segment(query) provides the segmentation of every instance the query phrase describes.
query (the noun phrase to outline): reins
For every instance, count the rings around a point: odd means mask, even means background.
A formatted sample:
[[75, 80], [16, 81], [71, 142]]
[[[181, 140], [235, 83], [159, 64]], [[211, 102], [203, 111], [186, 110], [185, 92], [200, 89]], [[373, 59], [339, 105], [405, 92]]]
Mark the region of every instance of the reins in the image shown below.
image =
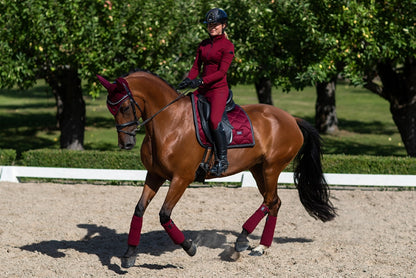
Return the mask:
[[[134, 116], [134, 121], [132, 121], [122, 124], [116, 124], [116, 128], [118, 132], [121, 132], [131, 136], [135, 136], [142, 126], [144, 126], [148, 123], [159, 114], [169, 107], [171, 105], [186, 95], [190, 90], [191, 89], [188, 89], [178, 95], [176, 98], [166, 105], [153, 115], [147, 119], [141, 122], [139, 120], [137, 117], [136, 112], [136, 105], [139, 110], [141, 114], [142, 115], [143, 115], [143, 111], [133, 97], [133, 96], [127, 85], [123, 83], [124, 88], [127, 93], [127, 95], [130, 99], [132, 101], [131, 105], [133, 110]], [[137, 125], [136, 129], [131, 132], [126, 131], [122, 130], [124, 128], [133, 125]]]

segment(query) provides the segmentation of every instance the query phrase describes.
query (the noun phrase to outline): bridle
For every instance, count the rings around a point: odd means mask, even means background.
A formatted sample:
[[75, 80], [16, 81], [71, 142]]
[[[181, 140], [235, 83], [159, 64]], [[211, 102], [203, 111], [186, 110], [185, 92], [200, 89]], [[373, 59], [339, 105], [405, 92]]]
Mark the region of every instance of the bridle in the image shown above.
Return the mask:
[[[190, 90], [188, 89], [178, 95], [178, 97], [173, 100], [153, 115], [147, 119], [141, 122], [137, 117], [136, 112], [136, 106], [143, 116], [143, 111], [139, 105], [134, 98], [130, 90], [127, 85], [123, 83], [124, 88], [126, 93], [126, 95], [116, 102], [110, 102], [107, 98], [107, 102], [111, 105], [115, 105], [125, 101], [128, 97], [130, 99], [130, 103], [133, 111], [134, 116], [134, 120], [132, 121], [121, 124], [115, 124], [118, 133], [124, 133], [130, 136], [135, 137], [137, 132], [139, 131], [141, 127], [145, 125], [149, 122], [160, 113], [172, 104], [177, 101], [181, 98], [185, 96]], [[130, 132], [123, 130], [126, 127], [132, 126], [136, 124], [136, 129]]]
[[[116, 105], [127, 100], [128, 99], [130, 99], [130, 103], [133, 111], [134, 119], [133, 121], [128, 122], [121, 124], [116, 124], [116, 126], [117, 132], [121, 132], [131, 136], [135, 136], [137, 131], [139, 130], [142, 125], [137, 117], [136, 112], [136, 107], [138, 108], [141, 114], [142, 115], [143, 115], [143, 111], [133, 97], [130, 90], [129, 90], [127, 86], [123, 83], [123, 85], [125, 89], [126, 95], [121, 98], [121, 99], [114, 103], [110, 102], [107, 98], [107, 102], [111, 105]], [[131, 126], [136, 124], [139, 128], [135, 127], [137, 128], [131, 132], [123, 130], [126, 127]]]

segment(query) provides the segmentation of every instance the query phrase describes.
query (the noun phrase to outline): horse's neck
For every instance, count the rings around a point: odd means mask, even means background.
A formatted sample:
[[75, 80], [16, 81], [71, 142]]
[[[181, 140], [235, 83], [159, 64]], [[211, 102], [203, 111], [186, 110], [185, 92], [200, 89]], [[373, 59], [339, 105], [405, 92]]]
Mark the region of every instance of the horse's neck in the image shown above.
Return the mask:
[[161, 89], [163, 90], [154, 89], [154, 88], [148, 92], [146, 97], [145, 98], [145, 110], [147, 114], [146, 117], [151, 117], [157, 113], [161, 113], [161, 110], [168, 110], [169, 112], [169, 107], [171, 104], [179, 95], [174, 92], [171, 88]]
[[138, 98], [142, 98], [144, 100], [146, 117], [150, 117], [162, 109], [177, 97], [178, 95], [174, 89], [161, 79], [148, 73], [143, 73], [139, 72], [138, 74], [133, 74], [131, 80], [129, 77], [129, 86], [134, 89], [134, 93]]
[[182, 108], [178, 110], [177, 103], [185, 100], [183, 99], [179, 99], [175, 101], [180, 95], [164, 81], [155, 76], [141, 75], [133, 79], [130, 86], [134, 88], [134, 93], [139, 98], [143, 99], [144, 103], [144, 115], [142, 116], [143, 120], [147, 120], [151, 121], [146, 126], [146, 131], [152, 133], [154, 132], [153, 127], [155, 125], [157, 129], [168, 127], [170, 128], [178, 123], [174, 122], [182, 118]]
[[187, 116], [186, 117], [186, 113], [191, 111], [187, 104], [190, 103], [188, 98], [178, 98], [178, 95], [172, 97], [166, 98], [158, 101], [160, 105], [154, 105], [151, 109], [150, 115], [148, 114], [146, 115], [148, 119], [151, 119], [147, 125], [146, 123], [146, 133], [152, 137], [154, 136], [154, 140], [159, 141], [162, 145], [168, 135], [182, 127], [188, 125], [187, 121], [191, 118]]

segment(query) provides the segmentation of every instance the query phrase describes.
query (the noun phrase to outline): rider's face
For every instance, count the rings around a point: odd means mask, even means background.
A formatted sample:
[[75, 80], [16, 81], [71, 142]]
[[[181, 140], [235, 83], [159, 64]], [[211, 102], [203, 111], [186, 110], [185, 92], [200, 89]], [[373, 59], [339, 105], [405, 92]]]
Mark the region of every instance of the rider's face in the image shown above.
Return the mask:
[[223, 33], [223, 29], [225, 28], [225, 24], [217, 23], [209, 23], [207, 26], [208, 31], [211, 36], [215, 36], [220, 35]]

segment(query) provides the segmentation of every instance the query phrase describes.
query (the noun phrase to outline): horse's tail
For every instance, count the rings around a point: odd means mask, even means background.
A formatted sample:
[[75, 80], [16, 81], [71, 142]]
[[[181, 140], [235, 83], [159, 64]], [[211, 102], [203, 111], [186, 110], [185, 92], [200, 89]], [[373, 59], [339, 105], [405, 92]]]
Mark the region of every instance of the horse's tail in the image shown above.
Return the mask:
[[303, 134], [304, 138], [304, 143], [297, 155], [294, 162], [294, 181], [299, 193], [300, 201], [311, 216], [324, 222], [331, 220], [336, 216], [336, 211], [329, 199], [329, 187], [324, 177], [321, 163], [322, 151], [321, 152], [322, 142], [321, 137], [316, 129], [304, 120], [296, 118], [297, 123]]

